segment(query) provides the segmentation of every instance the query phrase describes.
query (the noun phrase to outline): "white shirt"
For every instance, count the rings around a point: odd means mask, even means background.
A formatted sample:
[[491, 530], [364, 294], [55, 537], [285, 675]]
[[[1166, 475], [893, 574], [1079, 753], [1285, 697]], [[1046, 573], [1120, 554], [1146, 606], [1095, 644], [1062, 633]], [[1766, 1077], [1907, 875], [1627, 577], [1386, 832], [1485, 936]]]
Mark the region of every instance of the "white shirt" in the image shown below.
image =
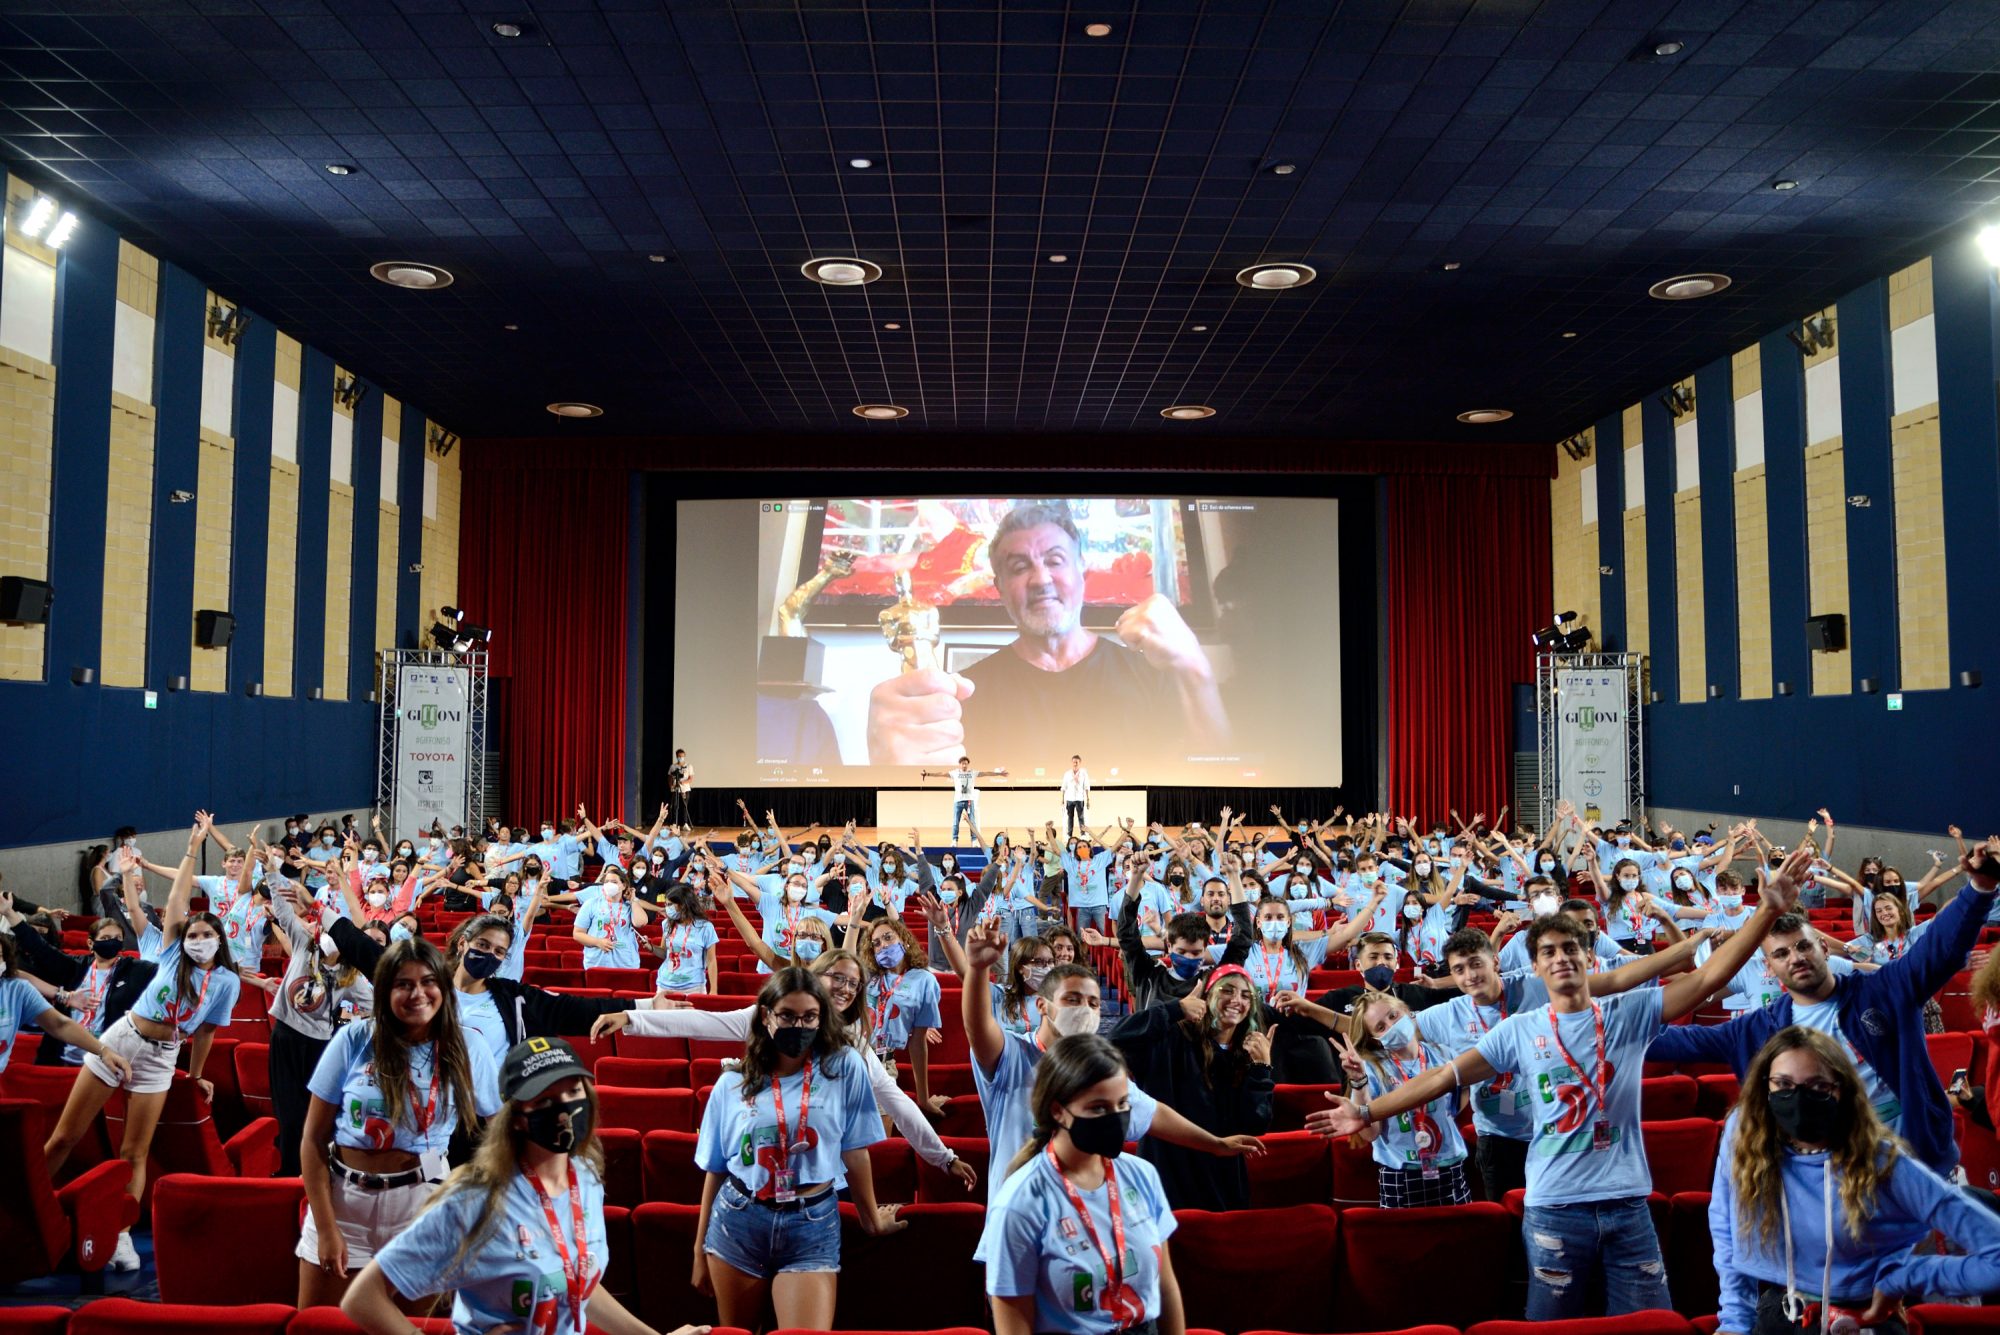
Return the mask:
[[1090, 784], [1090, 779], [1086, 768], [1077, 768], [1063, 773], [1062, 792], [1064, 802], [1082, 802], [1088, 799]]
[[955, 799], [961, 801], [976, 801], [978, 796], [976, 785], [977, 770], [969, 769], [955, 769], [949, 772], [953, 782]]

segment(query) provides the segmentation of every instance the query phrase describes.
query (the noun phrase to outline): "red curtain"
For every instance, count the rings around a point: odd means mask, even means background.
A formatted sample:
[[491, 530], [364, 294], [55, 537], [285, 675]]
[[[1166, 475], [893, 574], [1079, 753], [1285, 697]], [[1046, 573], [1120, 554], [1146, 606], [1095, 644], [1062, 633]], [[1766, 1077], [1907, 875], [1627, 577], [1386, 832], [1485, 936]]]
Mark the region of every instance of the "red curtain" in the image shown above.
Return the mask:
[[629, 498], [625, 477], [599, 472], [468, 468], [464, 474], [459, 582], [461, 604], [472, 622], [493, 628], [489, 665], [500, 704], [508, 819], [535, 820], [571, 812], [582, 801], [596, 820], [625, 812]]
[[1510, 795], [1512, 685], [1534, 680], [1532, 634], [1552, 617], [1551, 533], [1548, 478], [1389, 477], [1387, 481], [1384, 585], [1388, 798], [1393, 813], [1429, 820], [1456, 808], [1468, 821], [1479, 811], [1494, 819]]

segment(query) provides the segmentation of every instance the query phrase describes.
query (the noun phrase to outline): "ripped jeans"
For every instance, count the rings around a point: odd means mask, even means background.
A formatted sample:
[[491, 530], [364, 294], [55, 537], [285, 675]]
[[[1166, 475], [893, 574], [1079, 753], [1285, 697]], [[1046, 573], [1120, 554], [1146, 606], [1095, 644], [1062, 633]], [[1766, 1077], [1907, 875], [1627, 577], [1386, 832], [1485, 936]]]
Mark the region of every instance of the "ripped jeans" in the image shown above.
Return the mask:
[[[1666, 1271], [1646, 1198], [1526, 1207], [1522, 1229], [1529, 1265], [1527, 1321], [1547, 1321], [1671, 1308]], [[1593, 1297], [1601, 1290], [1603, 1303], [1594, 1310]]]

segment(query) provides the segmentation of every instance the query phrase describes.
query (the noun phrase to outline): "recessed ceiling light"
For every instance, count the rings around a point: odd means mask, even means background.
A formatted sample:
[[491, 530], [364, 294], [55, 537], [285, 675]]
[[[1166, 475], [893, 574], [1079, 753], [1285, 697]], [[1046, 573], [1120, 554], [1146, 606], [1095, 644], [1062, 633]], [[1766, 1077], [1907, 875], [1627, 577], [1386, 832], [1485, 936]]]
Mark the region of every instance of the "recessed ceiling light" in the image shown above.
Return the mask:
[[1665, 58], [1680, 54], [1685, 48], [1685, 42], [1670, 39], [1656, 43], [1653, 48], [1653, 53], [1656, 57]]
[[1161, 415], [1167, 419], [1186, 421], [1203, 419], [1214, 416], [1216, 411], [1212, 406], [1186, 404], [1173, 406], [1162, 410]]
[[1084, 31], [1086, 35], [1095, 38], [1101, 38], [1110, 35], [1113, 30], [1111, 24], [1098, 22], [1086, 25]]
[[1512, 411], [1499, 408], [1483, 408], [1463, 412], [1457, 415], [1457, 420], [1463, 423], [1474, 424], [1488, 424], [1508, 420], [1514, 415]]
[[546, 405], [547, 411], [560, 417], [571, 418], [595, 418], [603, 415], [604, 410], [596, 405], [573, 401], [559, 401]]
[[657, 253], [651, 253], [647, 257], [651, 263], [662, 264], [666, 262], [668, 258], [665, 254]]
[[881, 277], [882, 269], [869, 261], [848, 257], [829, 257], [809, 260], [802, 267], [802, 272], [809, 278], [826, 285], [837, 286], [862, 286]]
[[1208, 332], [1209, 326], [1205, 324], [1196, 324], [1191, 327], [1193, 332]]
[[499, 21], [491, 24], [491, 31], [497, 36], [508, 39], [514, 39], [523, 36], [524, 29], [521, 24], [505, 21]]
[[370, 275], [387, 284], [413, 290], [437, 290], [452, 284], [455, 278], [449, 271], [437, 266], [415, 261], [385, 261], [370, 266]]
[[1048, 256], [1049, 262], [1059, 264], [1068, 262], [1068, 256], [1065, 254], [1052, 254]]
[[1462, 267], [1462, 263], [1454, 260], [1444, 262], [1441, 267], [1443, 271], [1450, 272], [1457, 271]]
[[338, 162], [326, 163], [324, 170], [329, 174], [342, 177], [353, 174], [356, 169], [350, 164]]
[[1236, 280], [1240, 285], [1259, 290], [1282, 290], [1303, 285], [1312, 281], [1316, 276], [1316, 269], [1303, 263], [1287, 262], [1252, 265], [1236, 273]]
[[1566, 330], [1561, 333], [1562, 339], [1574, 339], [1578, 337], [1578, 332], [1573, 330]]
[[1715, 273], [1696, 273], [1669, 278], [1654, 284], [1648, 289], [1649, 295], [1657, 299], [1675, 301], [1695, 299], [1710, 296], [1730, 286], [1732, 280], [1726, 275]]
[[518, 331], [519, 325], [515, 323], [508, 323], [502, 326], [504, 330], [509, 332]]
[[850, 167], [857, 169], [869, 169], [874, 165], [871, 159], [864, 157], [857, 157], [850, 160]]
[[1272, 173], [1281, 176], [1293, 174], [1297, 169], [1296, 164], [1289, 162], [1280, 162], [1271, 167]]
[[883, 326], [884, 330], [897, 331], [901, 330], [903, 326], [899, 323], [895, 322], [886, 322]]
[[895, 420], [908, 416], [909, 409], [900, 406], [889, 404], [862, 404], [851, 409], [854, 415], [870, 420]]
[[1780, 179], [1772, 182], [1771, 188], [1775, 191], [1786, 192], [1798, 189], [1800, 184], [1796, 179]]

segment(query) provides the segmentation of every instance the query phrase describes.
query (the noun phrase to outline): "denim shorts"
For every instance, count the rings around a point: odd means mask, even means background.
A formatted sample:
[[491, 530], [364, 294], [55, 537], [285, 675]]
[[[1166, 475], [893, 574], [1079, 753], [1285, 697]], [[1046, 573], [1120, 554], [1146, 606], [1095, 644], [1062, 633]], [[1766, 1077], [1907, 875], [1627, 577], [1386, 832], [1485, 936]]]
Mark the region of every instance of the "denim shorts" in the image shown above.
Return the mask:
[[840, 1228], [839, 1197], [829, 1188], [796, 1209], [780, 1209], [750, 1197], [730, 1177], [717, 1189], [704, 1240], [704, 1251], [747, 1275], [768, 1277], [780, 1273], [839, 1272]]

